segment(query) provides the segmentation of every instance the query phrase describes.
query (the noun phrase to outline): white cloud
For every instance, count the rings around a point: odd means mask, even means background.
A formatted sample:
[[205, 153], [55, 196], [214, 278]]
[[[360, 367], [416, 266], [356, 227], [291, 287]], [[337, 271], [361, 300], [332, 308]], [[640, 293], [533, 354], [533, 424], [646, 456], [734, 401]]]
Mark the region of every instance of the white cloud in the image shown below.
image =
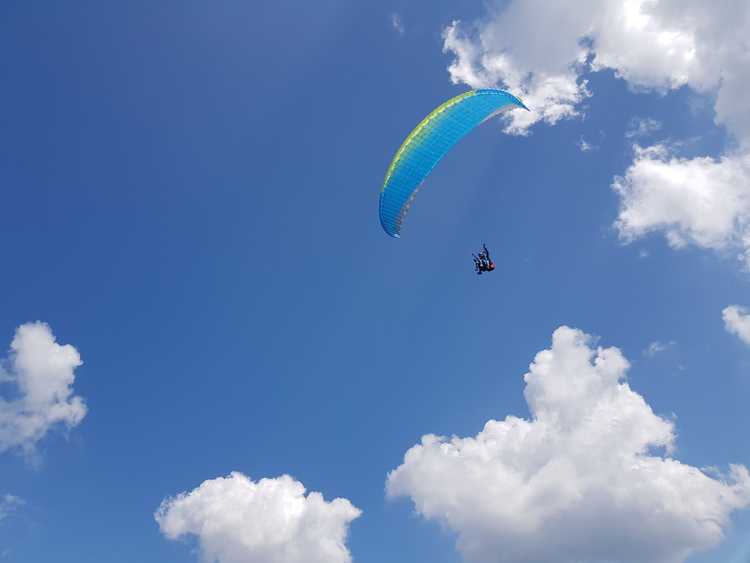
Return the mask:
[[725, 323], [725, 327], [727, 331], [738, 336], [744, 343], [750, 346], [750, 311], [745, 307], [736, 305], [732, 305], [722, 310], [722, 316]]
[[197, 489], [164, 500], [155, 515], [163, 534], [170, 539], [191, 534], [197, 536], [206, 561], [224, 563], [348, 563], [352, 559], [344, 544], [348, 530], [348, 523], [362, 513], [346, 499], [339, 498], [327, 503], [319, 492], [311, 492], [305, 497], [305, 487], [288, 475], [272, 479], [263, 478], [256, 483], [238, 471], [227, 477], [204, 481]]
[[[664, 92], [686, 85], [700, 92], [717, 92], [717, 123], [725, 124], [738, 136], [750, 135], [750, 100], [744, 95], [750, 82], [750, 62], [746, 56], [750, 26], [750, 7], [742, 0], [725, 1], [720, 12], [697, 0], [584, 0], [573, 5], [550, 0], [496, 1], [489, 5], [487, 19], [468, 26], [456, 21], [444, 31], [444, 50], [456, 55], [448, 70], [453, 81], [476, 87], [502, 85], [529, 97], [529, 106], [536, 111], [536, 120], [541, 119], [552, 106], [564, 106], [566, 110], [557, 112], [558, 118], [578, 114], [574, 106], [587, 95], [583, 76], [588, 72], [612, 69], [634, 89]], [[555, 84], [553, 91], [546, 87]]]
[[532, 415], [531, 421], [508, 415], [503, 421], [490, 420], [475, 438], [426, 436], [406, 453], [403, 464], [389, 474], [386, 486], [388, 497], [409, 496], [421, 516], [439, 521], [448, 529], [458, 534], [457, 546], [467, 561], [475, 563], [537, 563], [543, 561], [570, 563], [585, 561], [678, 563], [692, 552], [712, 547], [723, 538], [722, 528], [728, 524], [730, 511], [750, 505], [750, 475], [744, 466], [733, 465], [727, 478], [713, 478], [670, 457], [657, 456], [653, 448], [664, 448], [668, 455], [674, 448], [674, 423], [654, 414], [643, 398], [621, 381], [630, 365], [617, 348], [594, 348], [591, 338], [580, 331], [563, 326], [554, 333], [551, 349], [538, 353], [526, 376], [525, 396]]
[[624, 135], [628, 138], [640, 137], [651, 134], [661, 129], [663, 123], [651, 118], [635, 118], [630, 121], [628, 129]]
[[622, 239], [628, 242], [651, 232], [663, 231], [671, 246], [681, 247], [689, 243], [705, 248], [720, 250], [738, 249], [746, 261], [750, 258], [750, 159], [750, 152], [746, 155], [727, 156], [717, 160], [711, 158], [681, 159], [671, 157], [667, 148], [660, 145], [648, 148], [635, 147], [636, 158], [624, 176], [615, 178], [613, 188], [621, 197], [620, 213], [616, 225]]
[[24, 505], [27, 503], [19, 497], [9, 494], [5, 494], [0, 503], [0, 520], [2, 520], [19, 507]]
[[662, 352], [675, 348], [678, 344], [674, 341], [664, 342], [656, 341], [651, 343], [646, 351], [644, 351], [644, 354], [652, 357]]
[[[516, 134], [526, 134], [530, 126], [541, 120], [551, 124], [579, 114], [575, 106], [589, 95], [585, 81], [580, 80], [574, 66], [583, 63], [586, 52], [576, 45], [570, 54], [572, 59], [556, 65], [551, 62], [554, 56], [546, 60], [530, 47], [520, 30], [515, 27], [523, 24], [513, 19], [499, 18], [481, 26], [477, 41], [466, 35], [460, 22], [454, 22], [444, 33], [444, 51], [457, 55], [449, 69], [453, 83], [466, 83], [474, 88], [501, 86], [521, 98], [532, 111], [509, 117], [507, 131]], [[511, 5], [520, 8], [516, 12], [532, 8], [536, 1]], [[527, 20], [531, 15], [524, 13], [516, 16], [516, 20]], [[561, 3], [552, 3], [549, 9], [554, 10]], [[519, 47], [515, 50], [510, 45]]]
[[[625, 177], [623, 212], [616, 224], [627, 241], [653, 230], [665, 231], [673, 244], [691, 243], [710, 248], [737, 248], [750, 266], [750, 231], [747, 226], [747, 202], [750, 198], [750, 96], [746, 95], [750, 87], [750, 4], [744, 0], [726, 0], [718, 11], [709, 3], [697, 0], [584, 0], [573, 4], [549, 0], [496, 0], [489, 4], [487, 18], [471, 25], [455, 22], [444, 32], [444, 50], [455, 55], [449, 69], [452, 81], [476, 87], [501, 86], [522, 97], [532, 112], [508, 112], [508, 132], [526, 133], [531, 125], [541, 120], [551, 124], [578, 115], [580, 101], [594, 93], [587, 91], [586, 73], [611, 69], [635, 91], [653, 91], [664, 93], [685, 86], [714, 99], [715, 123], [724, 127], [737, 144], [734, 150], [717, 159], [697, 158], [692, 160], [676, 159], [662, 146], [641, 149]], [[631, 137], [653, 131], [657, 122], [646, 120], [628, 132]], [[677, 214], [665, 205], [650, 209], [649, 203], [666, 198], [679, 202]], [[742, 206], [733, 214], [722, 205], [727, 197], [738, 199]], [[711, 193], [718, 187], [721, 192], [715, 202], [696, 196], [696, 192]]]
[[57, 344], [49, 326], [42, 322], [22, 324], [16, 331], [8, 359], [4, 360], [0, 376], [0, 382], [4, 390], [11, 389], [12, 393], [0, 398], [0, 452], [12, 449], [18, 449], [29, 458], [34, 456], [37, 443], [54, 427], [72, 428], [79, 424], [88, 411], [81, 397], [73, 396], [74, 370], [83, 363], [74, 346]]
[[582, 152], [589, 152], [594, 150], [595, 149], [594, 145], [593, 145], [589, 143], [581, 136], [578, 145]]
[[401, 36], [405, 35], [405, 29], [401, 15], [396, 13], [391, 13], [391, 23], [394, 28]]
[[600, 131], [598, 137], [598, 141], [590, 142], [586, 141], [582, 135], [580, 136], [578, 144], [579, 147], [582, 152], [590, 152], [599, 150], [603, 141], [605, 137], [604, 131]]

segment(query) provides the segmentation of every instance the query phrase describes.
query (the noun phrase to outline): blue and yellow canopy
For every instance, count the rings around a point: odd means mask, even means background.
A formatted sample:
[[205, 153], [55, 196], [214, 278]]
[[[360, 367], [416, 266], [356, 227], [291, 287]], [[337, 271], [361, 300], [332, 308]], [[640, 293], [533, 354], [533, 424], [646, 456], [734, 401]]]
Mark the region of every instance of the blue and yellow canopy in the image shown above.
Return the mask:
[[389, 168], [382, 188], [380, 202], [380, 221], [384, 229], [389, 235], [398, 238], [405, 215], [423, 182], [442, 157], [462, 138], [481, 123], [493, 116], [505, 111], [516, 108], [528, 109], [520, 99], [505, 91], [494, 89], [478, 89], [460, 95], [446, 102], [429, 114], [411, 133], [398, 151]]

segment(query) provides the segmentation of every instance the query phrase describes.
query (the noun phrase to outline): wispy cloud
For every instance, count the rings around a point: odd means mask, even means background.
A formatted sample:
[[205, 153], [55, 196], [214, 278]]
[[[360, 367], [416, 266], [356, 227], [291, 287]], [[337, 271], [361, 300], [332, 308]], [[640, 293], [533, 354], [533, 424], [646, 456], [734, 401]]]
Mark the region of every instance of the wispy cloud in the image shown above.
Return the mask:
[[635, 118], [630, 121], [628, 129], [625, 134], [626, 138], [633, 138], [642, 137], [653, 133], [661, 129], [662, 123], [656, 120], [649, 118]]
[[74, 346], [57, 344], [49, 326], [43, 322], [23, 324], [16, 331], [8, 358], [2, 362], [0, 381], [5, 389], [11, 392], [0, 398], [0, 452], [17, 448], [29, 461], [34, 461], [37, 443], [52, 429], [59, 427], [70, 429], [78, 425], [85, 416], [87, 409], [82, 398], [73, 394], [74, 370], [83, 363]]
[[652, 357], [663, 352], [673, 349], [678, 345], [676, 341], [663, 342], [659, 341], [655, 341], [649, 345], [649, 346], [644, 352], [645, 355]]
[[390, 17], [392, 25], [397, 32], [402, 36], [405, 35], [405, 27], [403, 23], [403, 20], [401, 15], [397, 13], [391, 13]]
[[0, 501], [0, 520], [2, 520], [8, 516], [19, 507], [24, 505], [27, 503], [19, 497], [10, 494], [6, 494]]
[[580, 148], [582, 152], [587, 152], [592, 151], [595, 147], [589, 143], [581, 136], [578, 143]]
[[590, 152], [594, 151], [599, 150], [606, 134], [601, 130], [599, 134], [597, 140], [590, 142], [584, 139], [582, 134], [579, 139], [578, 145], [582, 152]]
[[288, 475], [272, 479], [262, 479], [256, 483], [241, 473], [234, 472], [227, 477], [208, 480], [192, 491], [164, 500], [155, 515], [163, 534], [171, 540], [187, 535], [197, 536], [205, 560], [220, 563], [351, 563], [351, 556], [345, 545], [349, 522], [357, 518], [362, 512], [345, 499], [339, 498], [327, 503], [320, 493], [312, 492], [305, 496], [305, 487]]
[[690, 553], [713, 546], [721, 540], [732, 510], [744, 508], [750, 503], [750, 475], [743, 465], [732, 465], [727, 477], [715, 478], [672, 458], [656, 455], [654, 448], [672, 452], [676, 436], [673, 422], [655, 414], [643, 398], [622, 381], [630, 365], [617, 348], [594, 347], [592, 339], [581, 331], [562, 326], [554, 334], [551, 348], [538, 353], [525, 378], [527, 385], [524, 393], [533, 418], [527, 420], [509, 415], [503, 421], [490, 420], [474, 438], [426, 436], [406, 453], [403, 464], [389, 474], [386, 485], [388, 497], [410, 496], [419, 514], [438, 521], [458, 535], [457, 546], [467, 563], [556, 561], [562, 563], [592, 561], [676, 563], [684, 560]]

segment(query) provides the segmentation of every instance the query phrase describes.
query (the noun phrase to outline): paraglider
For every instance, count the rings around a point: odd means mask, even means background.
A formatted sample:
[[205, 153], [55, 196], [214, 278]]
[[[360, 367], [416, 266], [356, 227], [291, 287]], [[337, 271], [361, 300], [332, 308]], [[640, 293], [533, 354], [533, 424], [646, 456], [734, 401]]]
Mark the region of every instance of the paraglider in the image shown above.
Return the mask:
[[386, 233], [395, 238], [399, 237], [404, 218], [418, 191], [425, 179], [436, 165], [455, 144], [476, 127], [488, 119], [502, 112], [517, 108], [528, 109], [520, 99], [502, 90], [494, 89], [479, 89], [464, 93], [444, 103], [427, 116], [410, 134], [396, 154], [387, 172], [381, 192], [380, 201], [380, 222]]
[[490, 272], [495, 269], [495, 265], [490, 258], [489, 252], [485, 244], [483, 244], [483, 248], [484, 252], [480, 252], [477, 256], [472, 253], [472, 255], [474, 258], [475, 266], [475, 270], [478, 275], [480, 275], [484, 272]]

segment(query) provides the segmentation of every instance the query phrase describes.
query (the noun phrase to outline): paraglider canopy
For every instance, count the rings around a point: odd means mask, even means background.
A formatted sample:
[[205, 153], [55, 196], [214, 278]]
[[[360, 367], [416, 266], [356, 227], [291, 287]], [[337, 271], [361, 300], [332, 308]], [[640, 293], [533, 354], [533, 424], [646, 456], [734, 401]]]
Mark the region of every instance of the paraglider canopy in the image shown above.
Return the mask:
[[480, 89], [464, 93], [443, 104], [427, 116], [411, 133], [396, 154], [389, 168], [381, 191], [380, 204], [380, 220], [384, 231], [393, 237], [398, 238], [405, 215], [425, 179], [440, 160], [457, 142], [477, 126], [491, 117], [505, 111], [516, 108], [528, 109], [520, 99], [502, 90], [494, 89]]

